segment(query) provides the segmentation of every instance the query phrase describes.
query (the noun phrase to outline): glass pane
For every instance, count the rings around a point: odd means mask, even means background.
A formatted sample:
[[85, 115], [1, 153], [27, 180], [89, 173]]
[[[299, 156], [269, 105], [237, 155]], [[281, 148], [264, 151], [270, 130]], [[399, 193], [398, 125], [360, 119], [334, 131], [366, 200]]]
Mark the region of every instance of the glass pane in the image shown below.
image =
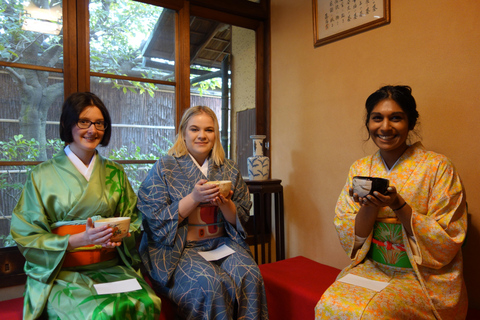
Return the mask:
[[[5, 145], [5, 143], [12, 143], [19, 144], [19, 141], [29, 141], [33, 139], [37, 142], [38, 146], [30, 149], [31, 153], [24, 154], [20, 153], [4, 153], [0, 155], [0, 159], [9, 161], [20, 160], [45, 160], [51, 156], [53, 151], [47, 148], [48, 140], [59, 138], [59, 129], [58, 125], [64, 96], [63, 83], [63, 75], [61, 74], [15, 68], [11, 68], [9, 73], [0, 73], [0, 121], [0, 145]], [[30, 79], [26, 81], [38, 82], [38, 86], [30, 86], [27, 90], [23, 86], [19, 86], [12, 74], [21, 74]]]
[[[90, 59], [92, 72], [120, 75], [145, 79], [146, 82], [98, 77], [91, 77], [91, 91], [96, 93], [105, 103], [111, 115], [113, 124], [112, 136], [108, 147], [98, 149], [106, 157], [118, 160], [156, 160], [169, 149], [175, 136], [175, 74], [174, 70], [175, 56], [175, 11], [134, 1], [122, 0], [109, 3], [97, 0], [91, 0], [89, 5], [91, 34], [90, 41]], [[124, 167], [135, 192], [153, 164], [125, 164]], [[148, 82], [148, 79], [168, 81], [172, 81], [172, 87]]]
[[92, 72], [97, 72], [168, 81], [175, 81], [174, 65], [175, 57], [175, 11], [134, 1], [122, 0], [108, 2], [97, 0], [91, 0], [89, 5], [90, 19], [90, 67]]
[[20, 166], [10, 166], [4, 167], [3, 165], [0, 169], [0, 186], [1, 190], [0, 195], [0, 247], [13, 246], [17, 245], [10, 239], [8, 237], [10, 230], [10, 223], [13, 210], [19, 198], [25, 182], [28, 171], [34, 167]]
[[231, 47], [232, 25], [221, 23], [217, 21], [196, 17], [191, 17], [190, 22], [190, 58], [191, 106], [202, 105], [210, 107], [216, 114], [219, 122], [222, 144], [228, 158], [231, 158], [230, 145], [230, 87], [229, 78], [231, 58]]
[[35, 65], [63, 68], [62, 26], [62, 1], [49, 2], [43, 0], [41, 9], [34, 1], [9, 0], [0, 2], [0, 60], [4, 61]]
[[[156, 160], [170, 148], [174, 140], [175, 134], [175, 88], [170, 86], [151, 85], [149, 91], [142, 93], [121, 89], [132, 85], [127, 81], [120, 81], [114, 79], [91, 77], [91, 91], [100, 97], [109, 111], [112, 121], [112, 135], [108, 146], [97, 148], [102, 155], [111, 159], [124, 160]], [[135, 189], [144, 177], [144, 172], [148, 171], [149, 166], [145, 165], [125, 165], [130, 181]], [[146, 87], [149, 83], [140, 83]], [[135, 170], [141, 169], [142, 173]], [[112, 82], [117, 82], [114, 86]]]
[[190, 71], [191, 87], [191, 106], [200, 105], [207, 105], [215, 111], [219, 121], [223, 145], [228, 157], [235, 160], [244, 176], [248, 176], [246, 160], [251, 155], [253, 149], [250, 135], [255, 134], [255, 90], [256, 68], [255, 31], [253, 30], [225, 24], [217, 21], [196, 17], [192, 17], [190, 22], [191, 36], [191, 67]]
[[[0, 133], [0, 161], [46, 160], [61, 149], [63, 145], [59, 138], [59, 120], [63, 98], [63, 78], [61, 74], [15, 68], [11, 68], [8, 73], [0, 73]], [[0, 247], [13, 244], [4, 241], [9, 232], [11, 214], [19, 198], [27, 173], [32, 167], [20, 166], [0, 166]], [[12, 75], [23, 75], [31, 82], [37, 81], [38, 86], [31, 86], [30, 90], [26, 90], [16, 82]]]

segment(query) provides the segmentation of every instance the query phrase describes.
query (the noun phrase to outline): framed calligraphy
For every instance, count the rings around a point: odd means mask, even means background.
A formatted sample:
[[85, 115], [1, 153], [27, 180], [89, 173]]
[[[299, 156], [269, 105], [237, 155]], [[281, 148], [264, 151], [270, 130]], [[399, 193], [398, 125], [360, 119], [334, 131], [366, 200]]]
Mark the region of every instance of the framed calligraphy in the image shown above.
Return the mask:
[[334, 41], [390, 23], [390, 0], [313, 0], [314, 47], [318, 47]]

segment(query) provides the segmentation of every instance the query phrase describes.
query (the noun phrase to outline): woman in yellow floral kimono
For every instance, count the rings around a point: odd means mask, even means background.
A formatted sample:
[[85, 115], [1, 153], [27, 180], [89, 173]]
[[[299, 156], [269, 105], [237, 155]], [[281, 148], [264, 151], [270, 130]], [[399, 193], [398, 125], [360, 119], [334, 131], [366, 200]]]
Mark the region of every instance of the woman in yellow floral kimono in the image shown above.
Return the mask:
[[[135, 235], [139, 230], [141, 219], [136, 208], [136, 197], [121, 166], [100, 156], [96, 151], [98, 144], [107, 145], [111, 135], [111, 123], [109, 114], [101, 100], [92, 93], [75, 93], [66, 99], [62, 110], [60, 136], [69, 145], [52, 158], [33, 169], [28, 178], [19, 201], [13, 213], [10, 233], [26, 259], [25, 270], [28, 277], [25, 291], [24, 310], [24, 319], [116, 319], [157, 319], [160, 312], [160, 300], [134, 268], [141, 262], [135, 247]], [[119, 242], [111, 242], [112, 230], [106, 226], [94, 228], [93, 221], [98, 217], [126, 216], [131, 218], [130, 235]], [[137, 289], [133, 291], [98, 295], [94, 285], [122, 280], [137, 282]]]
[[[444, 156], [424, 149], [421, 143], [407, 145], [407, 137], [414, 128], [418, 117], [415, 101], [408, 86], [385, 86], [373, 93], [366, 101], [366, 125], [370, 137], [379, 148], [378, 152], [355, 162], [351, 167], [346, 184], [338, 200], [334, 222], [342, 246], [353, 262], [339, 274], [336, 282], [325, 292], [316, 307], [316, 319], [465, 319], [467, 308], [467, 294], [463, 278], [463, 267], [461, 247], [465, 237], [467, 222], [465, 191], [459, 176], [450, 160]], [[369, 176], [389, 179], [390, 183], [387, 194], [374, 193], [361, 197], [351, 189], [354, 176]], [[363, 286], [345, 283], [343, 277], [353, 275], [389, 284], [379, 292]]]

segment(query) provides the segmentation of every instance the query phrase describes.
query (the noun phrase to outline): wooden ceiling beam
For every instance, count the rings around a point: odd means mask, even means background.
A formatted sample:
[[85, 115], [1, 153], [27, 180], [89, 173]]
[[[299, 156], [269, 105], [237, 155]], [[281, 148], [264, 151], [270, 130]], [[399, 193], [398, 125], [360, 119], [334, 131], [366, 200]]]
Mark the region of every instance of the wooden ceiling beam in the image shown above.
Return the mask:
[[191, 43], [191, 48], [190, 63], [192, 64], [198, 57], [201, 51], [203, 51], [210, 42], [215, 36], [217, 33], [219, 29], [223, 27], [223, 24], [217, 22], [213, 23], [211, 28], [206, 32], [203, 38], [199, 41], [202, 45], [194, 47], [194, 44]]

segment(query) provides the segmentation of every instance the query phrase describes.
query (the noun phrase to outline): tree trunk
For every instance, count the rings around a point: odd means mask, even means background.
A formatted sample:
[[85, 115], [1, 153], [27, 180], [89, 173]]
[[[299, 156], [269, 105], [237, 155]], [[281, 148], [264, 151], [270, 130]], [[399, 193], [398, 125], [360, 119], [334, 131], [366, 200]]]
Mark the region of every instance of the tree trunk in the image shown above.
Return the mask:
[[[21, 93], [21, 110], [19, 118], [20, 132], [26, 140], [34, 139], [39, 142], [40, 153], [37, 160], [47, 160], [46, 139], [46, 123], [48, 111], [53, 102], [59, 97], [63, 95], [63, 83], [59, 83], [52, 85], [48, 84], [49, 72], [25, 69], [19, 69], [7, 68], [7, 70], [19, 85]], [[51, 67], [58, 61], [63, 50], [62, 46], [56, 45], [42, 52], [37, 40], [24, 51], [20, 62], [31, 64], [38, 64]]]

